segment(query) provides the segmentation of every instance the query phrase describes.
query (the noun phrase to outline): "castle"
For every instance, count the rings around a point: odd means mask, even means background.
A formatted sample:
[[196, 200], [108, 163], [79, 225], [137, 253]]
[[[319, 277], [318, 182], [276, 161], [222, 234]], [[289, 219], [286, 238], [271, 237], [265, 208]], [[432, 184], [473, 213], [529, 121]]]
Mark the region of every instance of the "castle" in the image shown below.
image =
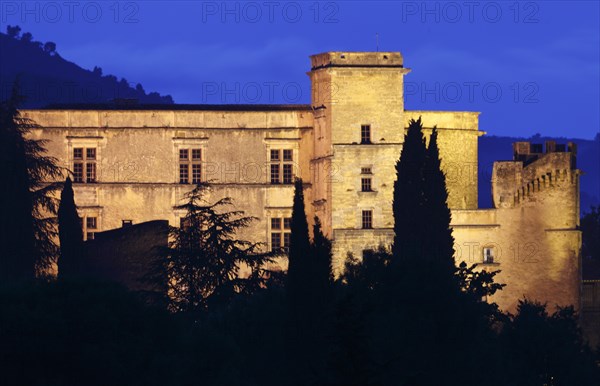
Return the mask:
[[335, 271], [339, 274], [348, 252], [361, 257], [363, 250], [391, 243], [393, 230], [392, 200], [395, 170], [409, 120], [421, 117], [426, 138], [437, 125], [442, 166], [447, 179], [457, 262], [478, 263], [482, 269], [501, 270], [496, 281], [508, 285], [492, 298], [505, 310], [514, 310], [519, 299], [528, 298], [548, 302], [548, 306], [573, 304], [579, 307], [580, 291], [579, 171], [575, 165], [576, 147], [549, 142], [543, 146], [521, 142], [514, 144], [514, 159], [495, 162], [491, 181], [494, 209], [478, 209], [478, 138], [486, 133], [479, 130], [477, 112], [435, 111], [408, 111], [404, 109], [403, 80], [408, 71], [399, 52], [329, 52], [311, 56], [311, 105], [76, 105], [22, 111], [23, 115], [36, 121], [42, 128], [31, 132], [33, 138], [49, 140], [47, 150], [74, 173], [74, 190], [86, 238], [93, 238], [95, 233], [151, 220], [164, 219], [177, 226], [183, 214], [174, 208], [199, 180], [212, 182], [211, 199], [231, 197], [237, 208], [258, 219], [240, 236], [263, 242], [270, 248], [286, 247], [289, 241], [294, 176], [301, 177], [305, 183], [305, 197], [309, 220], [318, 215], [333, 242]]

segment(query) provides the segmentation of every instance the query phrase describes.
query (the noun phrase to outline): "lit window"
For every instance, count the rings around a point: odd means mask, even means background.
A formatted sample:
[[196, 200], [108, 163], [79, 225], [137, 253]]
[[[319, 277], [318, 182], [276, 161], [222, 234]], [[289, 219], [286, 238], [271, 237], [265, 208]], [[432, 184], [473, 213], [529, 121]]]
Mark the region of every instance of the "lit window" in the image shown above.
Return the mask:
[[361, 125], [361, 144], [370, 144], [371, 142], [371, 129], [370, 125]]
[[372, 210], [363, 210], [362, 213], [362, 228], [365, 229], [372, 229], [373, 227], [373, 221], [372, 223], [373, 217]]

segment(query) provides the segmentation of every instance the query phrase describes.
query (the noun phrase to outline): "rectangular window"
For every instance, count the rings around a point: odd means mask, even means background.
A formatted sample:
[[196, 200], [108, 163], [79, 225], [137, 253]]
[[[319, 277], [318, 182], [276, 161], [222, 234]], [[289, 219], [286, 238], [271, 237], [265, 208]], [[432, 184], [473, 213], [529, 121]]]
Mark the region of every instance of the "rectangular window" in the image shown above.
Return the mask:
[[193, 184], [197, 184], [201, 182], [201, 165], [199, 164], [192, 164], [192, 182]]
[[280, 165], [278, 164], [271, 164], [270, 180], [272, 184], [276, 184], [280, 183]]
[[483, 247], [483, 262], [489, 264], [494, 262], [494, 259], [493, 248], [489, 247], [485, 247], [484, 249]]
[[192, 160], [201, 160], [201, 149], [192, 149]]
[[274, 251], [279, 249], [283, 246], [282, 245], [281, 233], [273, 232], [271, 234], [271, 240], [272, 250]]
[[293, 165], [289, 164], [284, 164], [283, 167], [283, 183], [285, 184], [289, 184], [293, 183]]
[[193, 149], [184, 149], [179, 149], [179, 184], [199, 184], [202, 180], [202, 150], [198, 148]]
[[131, 220], [122, 220], [122, 227], [125, 228], [133, 225], [133, 221]]
[[291, 238], [291, 233], [287, 232], [282, 234], [284, 235], [284, 245], [283, 247], [285, 252], [288, 253], [289, 251], [290, 242]]
[[74, 164], [73, 171], [73, 176], [74, 182], [78, 183], [82, 183], [84, 182], [83, 173], [83, 163], [79, 162], [75, 162]]
[[73, 158], [75, 162], [73, 164], [73, 181], [77, 183], [95, 183], [97, 180], [97, 174], [96, 165], [97, 155], [96, 148], [73, 148]]
[[85, 225], [82, 229], [85, 236], [85, 240], [93, 240], [95, 237], [95, 231], [99, 230], [98, 229], [97, 218], [98, 217], [89, 216], [85, 217], [85, 222], [82, 218], [82, 225]]
[[96, 182], [96, 164], [94, 163], [86, 163], [86, 180], [89, 184], [90, 183]]
[[361, 174], [372, 174], [372, 168], [370, 167], [362, 167], [361, 170]]
[[370, 144], [371, 142], [371, 129], [370, 125], [361, 125], [361, 144]]
[[86, 220], [86, 228], [89, 229], [97, 229], [97, 218], [95, 217], [87, 217]]
[[362, 213], [362, 228], [365, 229], [371, 229], [373, 228], [373, 224], [372, 220], [373, 220], [372, 210], [363, 210]]
[[182, 160], [187, 161], [188, 159], [188, 149], [180, 149], [179, 152], [179, 159]]
[[280, 230], [281, 228], [281, 218], [271, 218], [271, 229], [276, 230]]
[[180, 164], [179, 173], [179, 183], [182, 184], [188, 184], [189, 182], [189, 167], [187, 163], [183, 164]]
[[275, 217], [270, 219], [271, 231], [271, 250], [273, 251], [277, 250], [281, 248], [287, 253], [289, 249], [289, 246], [291, 238], [291, 233], [290, 228], [291, 222], [291, 218], [287, 217], [283, 218]]
[[361, 178], [361, 191], [366, 192], [371, 192], [372, 190], [372, 179], [370, 178]]
[[270, 160], [273, 161], [279, 161], [280, 159], [280, 151], [278, 150], [270, 150]]
[[270, 182], [273, 184], [292, 184], [294, 179], [293, 166], [293, 150], [289, 149], [270, 149]]

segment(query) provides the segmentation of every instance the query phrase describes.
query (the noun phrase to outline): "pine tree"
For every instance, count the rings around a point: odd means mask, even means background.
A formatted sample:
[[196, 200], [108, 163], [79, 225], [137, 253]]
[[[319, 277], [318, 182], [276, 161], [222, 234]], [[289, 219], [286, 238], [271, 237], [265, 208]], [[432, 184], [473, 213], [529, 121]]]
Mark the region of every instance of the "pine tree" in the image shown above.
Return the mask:
[[53, 240], [56, 234], [54, 214], [57, 208], [57, 202], [52, 196], [53, 192], [59, 188], [59, 184], [48, 182], [55, 181], [61, 174], [61, 169], [56, 166], [57, 159], [43, 155], [46, 151], [44, 147], [45, 141], [25, 138], [28, 133], [39, 126], [29, 119], [21, 116], [18, 107], [22, 99], [18, 92], [19, 84], [15, 82], [10, 99], [0, 104], [0, 178], [3, 182], [0, 197], [0, 205], [4, 211], [0, 220], [0, 255], [2, 259], [0, 266], [0, 276], [9, 279], [27, 279], [43, 273], [50, 267], [56, 257], [58, 249]]
[[397, 270], [399, 265], [411, 262], [419, 261], [423, 251], [427, 230], [426, 221], [423, 217], [426, 203], [425, 199], [423, 174], [426, 155], [426, 149], [422, 129], [422, 124], [420, 119], [410, 121], [408, 131], [405, 137], [400, 158], [396, 165], [396, 171], [397, 177], [394, 183], [393, 210], [394, 220], [394, 243], [392, 248], [393, 258], [391, 263], [392, 269]]
[[[231, 198], [223, 198], [211, 204], [203, 200], [209, 185], [201, 184], [186, 195], [187, 202], [175, 208], [186, 211], [186, 215], [182, 218], [180, 227], [170, 227], [170, 245], [164, 250], [159, 269], [155, 269], [153, 275], [156, 281], [167, 279], [169, 296], [172, 310], [188, 312], [196, 314], [216, 305], [228, 303], [236, 294], [250, 294], [262, 288], [268, 279], [264, 265], [273, 261], [274, 254], [270, 252], [262, 252], [262, 244], [235, 238], [236, 232], [248, 226], [256, 218], [243, 215], [244, 211], [224, 211], [223, 208], [232, 205]], [[250, 271], [248, 276], [241, 277], [240, 272], [243, 266]]]
[[61, 194], [61, 198], [58, 213], [58, 220], [60, 247], [60, 256], [58, 262], [58, 274], [60, 278], [78, 276], [81, 272], [81, 267], [84, 256], [83, 243], [83, 234], [80, 221], [74, 199], [74, 194], [71, 179], [67, 177]]
[[423, 217], [427, 219], [428, 231], [427, 237], [429, 242], [425, 243], [424, 253], [422, 257], [431, 261], [436, 268], [438, 268], [444, 277], [452, 277], [456, 270], [454, 256], [454, 239], [452, 235], [452, 228], [450, 227], [451, 217], [451, 213], [447, 203], [448, 195], [444, 173], [441, 169], [441, 163], [437, 141], [438, 133], [434, 126], [430, 139], [425, 159], [424, 174], [424, 185], [425, 209]]

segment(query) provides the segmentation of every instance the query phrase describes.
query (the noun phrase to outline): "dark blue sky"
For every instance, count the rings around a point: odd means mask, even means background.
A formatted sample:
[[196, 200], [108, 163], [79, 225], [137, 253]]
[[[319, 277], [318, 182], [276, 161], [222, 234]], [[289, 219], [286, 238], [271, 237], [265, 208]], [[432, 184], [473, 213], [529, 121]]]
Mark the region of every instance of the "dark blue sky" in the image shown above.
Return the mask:
[[0, 5], [0, 28], [16, 24], [33, 34], [35, 40], [56, 42], [58, 52], [65, 58], [89, 69], [99, 65], [105, 72], [143, 85], [146, 90], [172, 95], [176, 103], [309, 103], [309, 55], [325, 51], [375, 51], [378, 32], [380, 51], [402, 51], [406, 66], [413, 70], [405, 77], [406, 109], [481, 111], [481, 129], [495, 135], [545, 135], [593, 138], [600, 128], [600, 9], [597, 1], [471, 1], [444, 2], [382, 1], [293, 2], [281, 1], [236, 2], [189, 1], [78, 2], [41, 2], [3, 1]]

